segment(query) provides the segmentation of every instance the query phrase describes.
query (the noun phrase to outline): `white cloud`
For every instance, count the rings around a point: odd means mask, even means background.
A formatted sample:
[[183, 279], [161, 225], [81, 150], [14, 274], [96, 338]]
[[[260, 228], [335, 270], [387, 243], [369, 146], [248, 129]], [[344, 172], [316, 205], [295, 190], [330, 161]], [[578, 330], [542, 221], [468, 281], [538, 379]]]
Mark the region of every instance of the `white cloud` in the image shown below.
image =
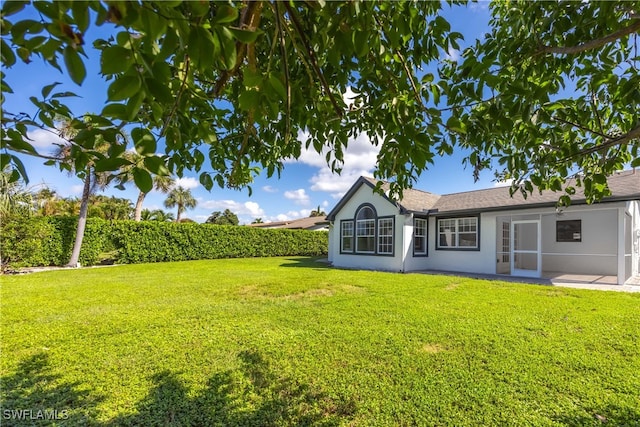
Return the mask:
[[27, 135], [32, 141], [30, 141], [31, 145], [35, 148], [54, 150], [58, 147], [54, 144], [59, 144], [63, 145], [68, 142], [58, 136], [58, 131], [55, 129], [46, 130], [42, 129], [37, 129], [28, 132]]
[[303, 188], [291, 191], [287, 191], [284, 193], [284, 197], [290, 200], [293, 200], [297, 204], [305, 206], [309, 204], [310, 200], [309, 196]]
[[506, 180], [501, 181], [497, 181], [494, 183], [494, 187], [504, 187], [511, 186], [513, 182], [513, 179], [508, 179]]
[[307, 209], [302, 209], [298, 211], [289, 211], [286, 213], [282, 213], [270, 218], [271, 221], [288, 221], [296, 219], [305, 218], [310, 216], [311, 210]]
[[273, 193], [278, 192], [278, 189], [275, 188], [269, 185], [267, 185], [262, 187], [262, 190], [268, 193]]
[[239, 216], [250, 216], [251, 218], [263, 216], [265, 213], [258, 203], [249, 201], [243, 203], [233, 200], [207, 200], [198, 204], [199, 207], [213, 211], [223, 211], [228, 209]]
[[200, 185], [198, 180], [196, 178], [190, 177], [184, 177], [180, 178], [177, 178], [175, 182], [175, 186], [180, 186], [187, 189], [194, 189], [198, 187]]
[[[340, 176], [331, 171], [326, 161], [326, 155], [329, 149], [325, 147], [320, 154], [312, 148], [302, 150], [300, 157], [296, 160], [288, 160], [289, 164], [296, 161], [319, 169], [310, 180], [312, 184], [311, 190], [329, 192], [333, 198], [340, 198], [360, 176], [373, 176], [372, 172], [376, 165], [380, 147], [373, 145], [368, 135], [364, 133], [355, 138], [349, 138], [347, 147], [344, 151], [344, 160]], [[301, 132], [297, 138], [304, 143], [309, 135]]]
[[445, 59], [456, 62], [458, 62], [460, 58], [460, 51], [456, 49], [451, 46], [450, 45], [447, 52], [445, 55]]
[[469, 6], [470, 10], [475, 11], [488, 11], [490, 2], [487, 0], [481, 0], [477, 2], [472, 2]]
[[84, 187], [84, 185], [80, 184], [76, 185], [74, 185], [70, 187], [70, 193], [73, 195], [81, 195], [83, 191]]

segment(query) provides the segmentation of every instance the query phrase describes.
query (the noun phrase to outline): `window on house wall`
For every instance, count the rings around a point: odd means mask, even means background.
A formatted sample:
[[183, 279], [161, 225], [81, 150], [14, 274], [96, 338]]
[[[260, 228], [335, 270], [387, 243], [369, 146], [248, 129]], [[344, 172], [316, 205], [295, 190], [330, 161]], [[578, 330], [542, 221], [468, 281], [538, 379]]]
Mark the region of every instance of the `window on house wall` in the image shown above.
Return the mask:
[[436, 220], [438, 225], [437, 246], [438, 249], [478, 249], [478, 217], [465, 217], [463, 218], [445, 218]]
[[363, 206], [358, 212], [356, 218], [356, 252], [361, 253], [375, 253], [375, 241], [376, 215], [372, 208], [368, 206]]
[[353, 253], [354, 248], [354, 225], [353, 221], [341, 221], [341, 252]]
[[378, 221], [378, 254], [393, 254], [393, 240], [394, 232], [393, 234], [394, 223], [393, 218], [379, 218]]
[[414, 255], [419, 256], [423, 256], [427, 255], [427, 220], [422, 218], [414, 218], [414, 229], [413, 244], [414, 242], [413, 251]]
[[581, 220], [564, 220], [560, 221], [556, 221], [556, 242], [581, 242]]

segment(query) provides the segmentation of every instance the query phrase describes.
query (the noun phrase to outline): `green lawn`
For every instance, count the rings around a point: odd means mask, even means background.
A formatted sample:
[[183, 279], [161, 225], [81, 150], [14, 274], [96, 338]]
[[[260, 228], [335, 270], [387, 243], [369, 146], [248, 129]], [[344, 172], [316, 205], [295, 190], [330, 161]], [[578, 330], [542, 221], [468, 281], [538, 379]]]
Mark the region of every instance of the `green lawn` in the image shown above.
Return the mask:
[[57, 410], [68, 418], [58, 422], [64, 425], [358, 425], [536, 425], [640, 425], [640, 294], [578, 290], [438, 276], [336, 270], [306, 258], [270, 258], [201, 261], [58, 271], [1, 278], [2, 426], [16, 422], [4, 419], [9, 409]]

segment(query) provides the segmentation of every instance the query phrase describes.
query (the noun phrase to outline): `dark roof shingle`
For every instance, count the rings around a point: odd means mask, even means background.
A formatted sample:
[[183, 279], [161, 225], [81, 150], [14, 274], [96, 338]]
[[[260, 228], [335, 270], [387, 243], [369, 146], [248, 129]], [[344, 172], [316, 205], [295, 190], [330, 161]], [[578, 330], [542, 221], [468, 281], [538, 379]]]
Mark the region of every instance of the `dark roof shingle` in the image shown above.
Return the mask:
[[[530, 207], [538, 205], [555, 205], [563, 193], [559, 192], [547, 191], [540, 192], [536, 191], [528, 195], [526, 199], [518, 192], [511, 197], [509, 193], [509, 187], [497, 187], [495, 188], [450, 194], [441, 196], [438, 201], [434, 204], [433, 209], [437, 209], [439, 213], [446, 212], [492, 210], [513, 207]], [[630, 170], [617, 173], [608, 178], [608, 185], [613, 194], [602, 201], [621, 199], [629, 200], [640, 198], [640, 172]], [[584, 194], [577, 193], [571, 197], [573, 204], [585, 203]]]
[[[528, 195], [526, 199], [518, 192], [511, 197], [508, 186], [498, 187], [443, 195], [439, 195], [419, 190], [411, 189], [404, 190], [402, 200], [394, 202], [385, 196], [384, 197], [399, 208], [401, 212], [406, 211], [417, 213], [460, 213], [550, 206], [554, 206], [564, 193], [549, 191], [540, 192], [536, 191]], [[640, 200], [640, 173], [632, 169], [614, 174], [607, 179], [612, 195], [603, 199], [603, 202], [619, 200]], [[328, 215], [326, 219], [333, 221], [337, 213], [363, 182], [373, 188], [380, 182], [374, 178], [360, 177], [352, 187]], [[573, 204], [581, 204], [586, 202], [583, 194], [576, 193], [571, 199]], [[386, 196], [389, 189], [389, 184], [383, 181], [382, 188]], [[571, 185], [572, 181], [570, 179], [567, 184]]]

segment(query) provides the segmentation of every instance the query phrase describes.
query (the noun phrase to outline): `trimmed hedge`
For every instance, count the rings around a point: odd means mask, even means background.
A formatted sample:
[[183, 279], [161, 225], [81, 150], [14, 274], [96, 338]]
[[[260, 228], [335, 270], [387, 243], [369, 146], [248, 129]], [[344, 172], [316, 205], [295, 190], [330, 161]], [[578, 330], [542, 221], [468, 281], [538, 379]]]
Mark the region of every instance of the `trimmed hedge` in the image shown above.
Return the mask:
[[[96, 218], [88, 218], [80, 259], [81, 265], [94, 265], [108, 258], [117, 263], [165, 262], [203, 259], [284, 256], [315, 256], [326, 255], [328, 251], [328, 232], [275, 229], [263, 229], [235, 226], [221, 226], [212, 224], [118, 221], [108, 221]], [[13, 267], [63, 265], [69, 260], [75, 236], [77, 217], [33, 217], [14, 220], [2, 225], [2, 263]]]

